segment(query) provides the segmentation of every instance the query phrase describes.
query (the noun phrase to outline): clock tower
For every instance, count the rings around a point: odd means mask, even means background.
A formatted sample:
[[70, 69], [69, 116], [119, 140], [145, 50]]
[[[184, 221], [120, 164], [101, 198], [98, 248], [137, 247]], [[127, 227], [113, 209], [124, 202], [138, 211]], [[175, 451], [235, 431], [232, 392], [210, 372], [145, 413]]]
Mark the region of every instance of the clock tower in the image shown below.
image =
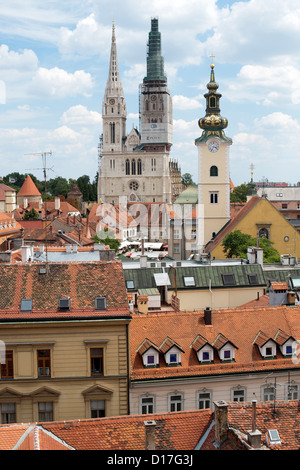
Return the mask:
[[230, 219], [230, 188], [229, 165], [229, 150], [232, 140], [226, 136], [224, 130], [228, 124], [228, 120], [220, 115], [220, 99], [222, 95], [218, 91], [219, 87], [215, 80], [214, 63], [211, 64], [210, 80], [207, 86], [208, 91], [204, 96], [206, 100], [206, 115], [198, 120], [198, 125], [203, 131], [201, 136], [194, 141], [198, 149], [198, 249], [201, 250], [218, 232]]

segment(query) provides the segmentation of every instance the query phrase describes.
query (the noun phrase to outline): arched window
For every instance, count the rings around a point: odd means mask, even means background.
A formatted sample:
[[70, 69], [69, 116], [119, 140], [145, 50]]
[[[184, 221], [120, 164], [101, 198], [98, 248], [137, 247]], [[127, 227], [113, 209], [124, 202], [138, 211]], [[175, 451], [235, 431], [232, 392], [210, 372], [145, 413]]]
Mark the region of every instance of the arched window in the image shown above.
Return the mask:
[[210, 106], [211, 108], [215, 108], [216, 106], [216, 98], [214, 97], [210, 97]]
[[218, 167], [216, 166], [211, 166], [210, 171], [210, 176], [215, 177], [213, 176], [218, 176]]
[[134, 175], [136, 174], [136, 162], [134, 158], [131, 163], [131, 174]]
[[130, 163], [129, 159], [126, 159], [125, 169], [126, 175], [130, 175]]
[[138, 159], [137, 164], [137, 174], [140, 175], [142, 174], [142, 163], [141, 159]]
[[110, 123], [110, 129], [111, 139], [111, 143], [115, 143], [115, 123]]

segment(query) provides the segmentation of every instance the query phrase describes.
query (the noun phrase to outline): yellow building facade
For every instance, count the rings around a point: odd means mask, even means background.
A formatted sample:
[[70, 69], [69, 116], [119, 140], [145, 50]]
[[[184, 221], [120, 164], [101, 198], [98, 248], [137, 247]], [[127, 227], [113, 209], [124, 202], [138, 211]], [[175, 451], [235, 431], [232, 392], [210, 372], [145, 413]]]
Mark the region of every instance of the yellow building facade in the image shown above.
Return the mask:
[[[99, 262], [97, 263], [53, 263], [48, 267], [49, 273], [40, 272], [44, 268], [39, 264], [1, 265], [1, 291], [5, 283], [5, 277], [9, 276], [15, 289], [4, 292], [0, 312], [1, 362], [0, 397], [1, 423], [63, 420], [92, 418], [128, 414], [128, 329], [130, 317], [121, 264], [114, 262]], [[48, 295], [49, 301], [42, 302]], [[40, 300], [35, 296], [40, 292]], [[3, 309], [5, 300], [8, 306]], [[39, 304], [45, 303], [44, 309]], [[62, 296], [62, 289], [66, 295]]]
[[280, 255], [287, 254], [300, 258], [300, 234], [284, 216], [264, 197], [253, 196], [248, 202], [223, 230], [221, 230], [214, 240], [206, 246], [206, 250], [211, 253], [211, 257], [218, 259], [225, 259], [222, 243], [226, 235], [238, 229], [243, 233], [251, 235], [252, 237], [259, 238], [267, 237], [273, 243], [273, 247], [278, 251]]

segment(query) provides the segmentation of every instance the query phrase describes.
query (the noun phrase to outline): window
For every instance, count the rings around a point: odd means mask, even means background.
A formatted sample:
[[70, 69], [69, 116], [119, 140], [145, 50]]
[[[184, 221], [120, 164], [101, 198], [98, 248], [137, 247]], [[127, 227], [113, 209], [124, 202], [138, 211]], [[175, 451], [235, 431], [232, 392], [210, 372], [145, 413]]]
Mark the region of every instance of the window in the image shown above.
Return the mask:
[[211, 393], [209, 392], [199, 392], [198, 397], [198, 409], [206, 409], [210, 408], [211, 404]]
[[142, 163], [141, 159], [138, 159], [137, 164], [137, 173], [138, 175], [142, 175]]
[[169, 412], [175, 412], [182, 411], [183, 407], [183, 397], [180, 393], [179, 395], [175, 394], [177, 395], [171, 395], [169, 398]]
[[253, 285], [257, 285], [258, 283], [258, 279], [257, 274], [248, 274], [248, 276], [249, 284]]
[[42, 422], [49, 421], [53, 421], [53, 403], [51, 402], [41, 402], [39, 403], [38, 404], [38, 411], [39, 421]]
[[155, 356], [153, 355], [147, 355], [146, 362], [147, 365], [151, 366], [155, 364]]
[[127, 280], [126, 283], [127, 289], [133, 289], [134, 287], [134, 281], [132, 280]]
[[49, 348], [44, 350], [38, 350], [37, 352], [38, 372], [38, 377], [49, 377], [51, 376], [50, 367], [50, 352]]
[[90, 352], [91, 366], [91, 375], [103, 375], [103, 348], [91, 348]]
[[202, 354], [202, 361], [210, 361], [210, 352], [208, 351], [203, 351]]
[[132, 175], [135, 175], [136, 173], [136, 162], [134, 158], [131, 163], [131, 169]]
[[233, 273], [224, 273], [226, 274], [222, 274], [222, 279], [224, 287], [225, 286], [236, 285], [235, 277]]
[[98, 418], [105, 417], [105, 401], [103, 400], [91, 400], [91, 418]]
[[7, 378], [5, 379], [13, 378], [13, 351], [9, 350], [6, 350], [5, 353], [5, 363], [3, 364], [1, 364], [1, 378], [3, 379]]
[[194, 277], [184, 277], [184, 285], [187, 286], [195, 286], [195, 282]]
[[1, 406], [1, 424], [8, 424], [15, 423], [16, 421], [16, 407], [15, 403], [2, 403]]
[[272, 401], [274, 400], [276, 395], [275, 391], [275, 387], [271, 386], [268, 386], [263, 389], [263, 401]]
[[180, 252], [180, 248], [179, 244], [174, 244], [174, 254], [179, 254]]
[[180, 239], [181, 231], [180, 229], [174, 229], [174, 239]]
[[299, 389], [298, 385], [295, 384], [291, 385], [289, 384], [286, 388], [286, 398], [289, 400], [298, 400], [299, 398]]
[[113, 159], [114, 160], [110, 160], [110, 169], [115, 169], [115, 160]]
[[21, 304], [20, 311], [23, 312], [31, 312], [32, 310], [32, 299], [23, 299], [21, 300]]
[[106, 310], [106, 297], [96, 297], [95, 300], [95, 310]]
[[218, 192], [211, 192], [210, 195], [210, 203], [213, 204], [217, 204], [218, 202]]
[[111, 143], [114, 144], [115, 142], [115, 123], [110, 123], [110, 129]]
[[154, 398], [153, 396], [150, 396], [146, 397], [142, 397], [141, 400], [141, 414], [149, 414], [154, 413]]
[[237, 402], [241, 402], [245, 401], [245, 389], [237, 389], [232, 391], [232, 397], [233, 401]]
[[217, 177], [218, 175], [218, 167], [216, 166], [211, 166], [210, 171], [210, 176], [213, 177]]
[[130, 183], [129, 186], [130, 190], [137, 191], [139, 186], [137, 182], [135, 181], [134, 181]]
[[126, 159], [125, 166], [125, 171], [126, 175], [130, 175], [130, 163], [129, 159]]
[[279, 434], [277, 430], [269, 430], [268, 432], [268, 436], [269, 442], [271, 445], [276, 444], [281, 444], [281, 442]]
[[156, 160], [157, 159], [153, 158], [151, 160], [151, 165], [152, 171], [156, 171]]
[[216, 106], [216, 98], [214, 97], [210, 97], [210, 106], [211, 108], [215, 108]]
[[70, 299], [68, 298], [62, 298], [60, 299], [59, 300], [59, 311], [69, 311], [70, 309]]
[[223, 355], [224, 360], [230, 360], [231, 358], [231, 350], [224, 350]]
[[287, 209], [288, 208], [288, 204], [284, 203], [282, 203], [282, 209]]

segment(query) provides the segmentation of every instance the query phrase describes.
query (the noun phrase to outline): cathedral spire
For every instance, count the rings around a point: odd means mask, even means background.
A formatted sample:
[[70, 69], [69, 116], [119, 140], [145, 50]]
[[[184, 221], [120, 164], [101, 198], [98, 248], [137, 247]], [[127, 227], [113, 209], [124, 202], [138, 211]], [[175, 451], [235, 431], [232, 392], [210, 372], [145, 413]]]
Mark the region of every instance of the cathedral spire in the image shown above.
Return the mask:
[[154, 80], [166, 82], [167, 79], [164, 73], [164, 59], [161, 54], [161, 34], [158, 29], [158, 18], [151, 18], [151, 30], [149, 34], [148, 48], [147, 65], [147, 75], [144, 79], [145, 82]]
[[110, 57], [109, 74], [106, 87], [106, 94], [115, 94], [116, 92], [124, 96], [122, 85], [120, 78], [118, 64], [117, 51], [116, 42], [115, 25], [113, 21], [112, 32], [111, 50]]

